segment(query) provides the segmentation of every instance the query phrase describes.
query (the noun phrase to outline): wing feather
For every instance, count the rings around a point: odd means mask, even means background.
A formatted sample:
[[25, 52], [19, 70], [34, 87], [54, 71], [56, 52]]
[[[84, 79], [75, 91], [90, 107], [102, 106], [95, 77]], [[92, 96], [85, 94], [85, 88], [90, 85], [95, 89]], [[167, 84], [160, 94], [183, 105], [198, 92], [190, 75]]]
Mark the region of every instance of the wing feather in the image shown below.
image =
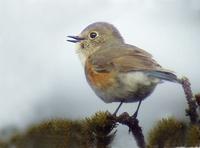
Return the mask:
[[98, 51], [90, 57], [90, 59], [96, 71], [100, 72], [111, 71], [127, 72], [138, 71], [142, 71], [146, 73], [147, 73], [147, 75], [161, 79], [175, 82], [177, 79], [176, 75], [172, 72], [168, 70], [162, 68], [152, 57], [149, 53], [137, 47], [129, 45], [126, 44], [126, 45], [114, 47], [111, 49], [106, 48]]

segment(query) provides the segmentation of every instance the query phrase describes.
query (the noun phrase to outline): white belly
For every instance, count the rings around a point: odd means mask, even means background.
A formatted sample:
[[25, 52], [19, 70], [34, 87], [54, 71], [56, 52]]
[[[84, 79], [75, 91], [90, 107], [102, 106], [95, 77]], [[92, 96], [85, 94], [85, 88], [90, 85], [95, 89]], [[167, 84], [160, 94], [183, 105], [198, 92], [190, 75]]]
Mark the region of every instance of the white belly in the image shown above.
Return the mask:
[[119, 74], [118, 79], [118, 83], [115, 85], [103, 91], [97, 90], [94, 89], [96, 93], [103, 101], [108, 103], [113, 102], [122, 102], [120, 101], [129, 102], [134, 102], [144, 99], [152, 93], [155, 87], [160, 81], [160, 80], [155, 78], [151, 78], [147, 76], [142, 72], [131, 72], [127, 73], [123, 73]]

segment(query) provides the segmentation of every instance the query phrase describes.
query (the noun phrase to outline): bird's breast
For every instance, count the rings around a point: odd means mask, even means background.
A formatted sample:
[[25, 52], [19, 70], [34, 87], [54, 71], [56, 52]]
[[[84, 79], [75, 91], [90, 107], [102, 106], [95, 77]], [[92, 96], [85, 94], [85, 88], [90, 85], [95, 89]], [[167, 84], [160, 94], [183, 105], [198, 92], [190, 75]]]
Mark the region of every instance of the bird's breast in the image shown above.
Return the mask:
[[111, 102], [122, 102], [120, 101], [129, 102], [134, 102], [143, 99], [153, 92], [154, 89], [158, 81], [148, 77], [142, 72], [135, 72], [121, 73], [116, 71], [106, 72], [102, 71], [100, 72], [96, 71], [94, 66], [88, 61], [86, 59], [85, 68], [85, 72], [87, 80], [90, 85], [95, 92], [103, 101], [108, 103]]
[[115, 80], [116, 75], [115, 72], [100, 72], [96, 71], [92, 64], [88, 61], [86, 61], [85, 67], [85, 71], [86, 77], [90, 85], [93, 87], [104, 90], [105, 89], [107, 89], [115, 85], [116, 83], [116, 78]]

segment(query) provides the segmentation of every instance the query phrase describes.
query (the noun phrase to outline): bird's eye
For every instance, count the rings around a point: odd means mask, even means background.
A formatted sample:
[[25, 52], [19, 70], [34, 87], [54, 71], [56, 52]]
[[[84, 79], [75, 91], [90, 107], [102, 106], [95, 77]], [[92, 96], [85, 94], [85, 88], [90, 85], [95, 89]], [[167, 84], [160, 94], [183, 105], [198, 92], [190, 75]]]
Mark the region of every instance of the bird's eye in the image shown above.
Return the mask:
[[97, 32], [91, 32], [89, 35], [90, 38], [93, 39], [97, 37], [98, 36]]

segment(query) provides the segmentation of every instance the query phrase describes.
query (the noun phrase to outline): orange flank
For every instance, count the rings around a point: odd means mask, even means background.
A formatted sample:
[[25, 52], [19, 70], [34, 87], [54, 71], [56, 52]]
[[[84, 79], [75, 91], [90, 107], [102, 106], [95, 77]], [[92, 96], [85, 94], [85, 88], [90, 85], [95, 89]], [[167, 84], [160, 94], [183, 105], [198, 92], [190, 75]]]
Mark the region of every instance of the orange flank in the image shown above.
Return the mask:
[[92, 64], [87, 61], [85, 67], [85, 71], [87, 74], [86, 73], [87, 79], [91, 85], [98, 88], [99, 89], [106, 89], [113, 86], [115, 83], [116, 85], [116, 80], [114, 79], [115, 77], [115, 72], [100, 72], [96, 71]]

